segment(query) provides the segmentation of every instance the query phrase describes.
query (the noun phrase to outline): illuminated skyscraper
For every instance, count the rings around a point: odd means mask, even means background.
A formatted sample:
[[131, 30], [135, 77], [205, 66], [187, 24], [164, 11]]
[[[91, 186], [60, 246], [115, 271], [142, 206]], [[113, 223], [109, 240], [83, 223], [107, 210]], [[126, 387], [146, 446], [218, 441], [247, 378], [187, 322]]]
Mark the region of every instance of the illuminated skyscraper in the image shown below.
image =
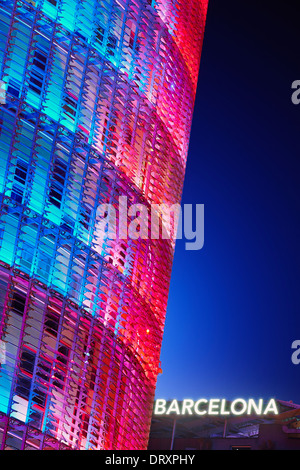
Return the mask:
[[174, 239], [160, 239], [98, 236], [99, 204], [118, 205], [121, 196], [127, 196], [127, 204], [179, 203], [181, 196], [208, 0], [7, 0], [0, 0], [0, 344], [0, 448], [33, 449], [146, 449], [159, 362], [174, 245]]

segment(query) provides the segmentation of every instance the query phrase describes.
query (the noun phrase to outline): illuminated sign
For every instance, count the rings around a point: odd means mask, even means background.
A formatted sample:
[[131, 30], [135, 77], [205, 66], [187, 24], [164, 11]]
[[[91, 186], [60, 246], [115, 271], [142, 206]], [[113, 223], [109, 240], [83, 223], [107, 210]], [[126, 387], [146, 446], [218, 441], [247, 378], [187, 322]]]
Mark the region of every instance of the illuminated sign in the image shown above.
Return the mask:
[[266, 404], [262, 398], [258, 400], [250, 399], [246, 400], [242, 398], [238, 398], [230, 402], [225, 399], [208, 399], [202, 398], [196, 401], [189, 399], [185, 399], [181, 401], [174, 399], [171, 401], [167, 401], [163, 399], [158, 399], [155, 401], [154, 412], [155, 415], [197, 415], [201, 416], [206, 415], [219, 415], [223, 416], [232, 415], [254, 415], [252, 414], [261, 415], [278, 414], [278, 409], [275, 399], [270, 399]]

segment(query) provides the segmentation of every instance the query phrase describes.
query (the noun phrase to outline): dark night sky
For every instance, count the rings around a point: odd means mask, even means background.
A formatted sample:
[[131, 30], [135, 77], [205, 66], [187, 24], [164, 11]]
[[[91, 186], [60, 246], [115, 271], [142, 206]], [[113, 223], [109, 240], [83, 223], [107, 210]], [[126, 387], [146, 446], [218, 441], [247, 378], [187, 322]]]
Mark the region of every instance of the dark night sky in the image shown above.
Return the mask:
[[291, 1], [278, 3], [268, 0], [210, 0], [204, 42], [183, 198], [182, 203], [205, 204], [205, 244], [201, 251], [185, 251], [183, 241], [178, 241], [175, 254], [161, 359], [163, 372], [158, 378], [156, 398], [176, 398], [223, 397], [229, 399], [237, 397], [276, 398], [300, 403], [300, 365], [294, 365], [291, 360], [291, 343], [300, 337], [300, 249], [299, 137], [300, 107], [291, 103], [291, 82], [300, 79], [300, 3]]

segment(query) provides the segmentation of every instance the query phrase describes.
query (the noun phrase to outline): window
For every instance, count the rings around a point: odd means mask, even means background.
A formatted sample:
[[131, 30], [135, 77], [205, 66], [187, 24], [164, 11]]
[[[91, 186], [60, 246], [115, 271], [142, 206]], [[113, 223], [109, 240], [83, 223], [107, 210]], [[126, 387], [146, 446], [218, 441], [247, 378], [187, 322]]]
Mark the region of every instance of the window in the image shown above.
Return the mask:
[[104, 144], [106, 140], [106, 139], [113, 140], [112, 138], [115, 132], [116, 132], [117, 120], [118, 116], [114, 117], [109, 117], [109, 113], [107, 111], [106, 113], [106, 117], [104, 121], [102, 137], [102, 143]]
[[52, 186], [50, 189], [50, 196], [49, 198], [50, 202], [58, 208], [60, 208], [61, 204], [62, 194]]
[[129, 47], [133, 48], [134, 46], [135, 33], [132, 29], [130, 32], [129, 41]]
[[57, 335], [59, 323], [59, 316], [57, 313], [48, 311], [46, 316], [45, 323], [45, 331], [49, 333], [50, 333], [56, 337]]
[[39, 95], [41, 94], [42, 87], [43, 83], [43, 75], [40, 73], [34, 70], [32, 70], [30, 78], [29, 89], [30, 89]]
[[110, 34], [108, 37], [107, 47], [107, 51], [108, 55], [113, 56], [116, 48], [117, 43], [117, 39], [114, 35]]
[[85, 413], [83, 419], [81, 419], [82, 432], [82, 436], [85, 438], [87, 437], [87, 433], [89, 424], [89, 415]]
[[30, 243], [23, 242], [22, 250], [22, 254], [20, 257], [20, 266], [22, 266], [22, 268], [26, 270], [26, 272], [30, 271], [31, 269], [34, 257], [34, 249], [33, 245], [28, 244]]
[[10, 78], [7, 88], [7, 93], [13, 96], [18, 98], [20, 94], [21, 85], [15, 80], [11, 79]]
[[43, 360], [43, 363], [40, 363], [38, 366], [37, 373], [36, 375], [42, 379], [42, 382], [49, 382], [51, 374], [51, 363], [47, 361]]
[[58, 348], [58, 352], [57, 359], [58, 361], [65, 365], [67, 365], [69, 356], [70, 349], [66, 346], [64, 345], [60, 345]]
[[136, 39], [136, 32], [137, 28], [135, 22], [129, 20], [127, 24], [129, 28], [129, 33], [128, 46], [133, 50], [134, 50], [138, 51], [139, 49], [138, 39]]
[[16, 394], [19, 396], [28, 400], [30, 395], [31, 381], [31, 379], [30, 378], [19, 375], [17, 379], [16, 390]]
[[96, 381], [96, 376], [97, 370], [95, 366], [91, 366], [90, 379], [90, 383], [89, 388], [92, 390], [94, 390]]
[[41, 427], [43, 415], [37, 411], [30, 411], [29, 418], [28, 418], [30, 425], [31, 425], [38, 429], [41, 429]]
[[22, 204], [24, 192], [26, 180], [28, 165], [27, 163], [21, 160], [18, 160], [15, 171], [14, 177], [14, 181], [11, 194], [11, 198], [17, 202]]
[[36, 50], [34, 53], [34, 55], [33, 64], [38, 68], [44, 72], [46, 68], [47, 60], [45, 53], [40, 50]]
[[42, 90], [47, 62], [47, 58], [46, 54], [39, 49], [34, 51], [33, 63], [30, 77], [29, 82], [29, 89], [40, 95]]
[[81, 218], [80, 222], [86, 230], [89, 230], [89, 226], [91, 219], [91, 209], [87, 207], [84, 207], [84, 211], [80, 213], [82, 218]]
[[22, 204], [23, 198], [23, 190], [18, 187], [14, 185], [13, 186], [11, 193], [11, 198], [16, 202]]
[[51, 257], [47, 255], [43, 252], [40, 252], [39, 258], [38, 261], [36, 273], [41, 278], [42, 282], [47, 283], [48, 283], [50, 274], [52, 261]]
[[67, 372], [66, 366], [69, 360], [70, 348], [62, 344], [60, 344], [58, 348], [57, 361], [54, 374], [55, 380], [54, 378], [53, 385], [62, 390], [64, 389]]
[[38, 389], [34, 388], [33, 392], [33, 396], [32, 401], [36, 404], [42, 407], [46, 406], [45, 405], [46, 399], [46, 393], [45, 393]]
[[59, 209], [61, 205], [63, 190], [67, 171], [67, 166], [64, 162], [59, 159], [56, 159], [54, 165], [52, 173], [52, 181], [50, 187], [49, 201]]
[[74, 227], [74, 221], [69, 217], [65, 215], [62, 220], [61, 225], [61, 229], [69, 233], [73, 233]]
[[81, 40], [82, 41], [87, 41], [87, 37], [82, 34], [82, 33], [77, 30], [76, 32], [75, 30], [75, 36]]
[[28, 166], [27, 163], [24, 162], [19, 160], [15, 171], [15, 181], [19, 182], [19, 183], [24, 185], [26, 180], [27, 170]]
[[35, 353], [34, 353], [31, 351], [27, 350], [23, 350], [20, 361], [20, 369], [21, 369], [26, 372], [31, 374], [32, 375], [34, 370], [35, 358]]
[[104, 39], [105, 30], [104, 29], [102, 26], [98, 26], [97, 30], [96, 31], [96, 41], [99, 45], [103, 45]]
[[53, 385], [62, 390], [64, 389], [64, 386], [65, 374], [61, 373], [56, 371], [54, 374], [55, 379], [53, 381]]
[[74, 96], [70, 94], [67, 94], [64, 99], [64, 104], [62, 107], [63, 109], [66, 113], [71, 119], [74, 123], [77, 110], [77, 98]]
[[124, 139], [125, 137], [125, 142], [129, 145], [131, 145], [132, 139], [132, 129], [129, 127], [128, 127], [125, 132]]
[[14, 292], [13, 295], [11, 306], [12, 310], [16, 313], [21, 316], [23, 316], [25, 309], [26, 300], [26, 296], [24, 293], [18, 292]]

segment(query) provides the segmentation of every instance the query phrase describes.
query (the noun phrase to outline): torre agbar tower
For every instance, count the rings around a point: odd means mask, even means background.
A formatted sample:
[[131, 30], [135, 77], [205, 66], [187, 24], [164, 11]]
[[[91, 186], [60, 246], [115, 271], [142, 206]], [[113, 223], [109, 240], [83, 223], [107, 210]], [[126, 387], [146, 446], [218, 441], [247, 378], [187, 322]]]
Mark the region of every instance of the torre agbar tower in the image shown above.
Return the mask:
[[[99, 215], [99, 206], [105, 204], [117, 209], [121, 196], [127, 205], [180, 204], [208, 0], [5, 0], [0, 0], [0, 367], [0, 449], [146, 449], [157, 377], [160, 371], [160, 355], [175, 240], [174, 234], [168, 238], [110, 236], [109, 230], [99, 233], [99, 221], [110, 217], [108, 212]], [[133, 221], [128, 210], [126, 223]]]

